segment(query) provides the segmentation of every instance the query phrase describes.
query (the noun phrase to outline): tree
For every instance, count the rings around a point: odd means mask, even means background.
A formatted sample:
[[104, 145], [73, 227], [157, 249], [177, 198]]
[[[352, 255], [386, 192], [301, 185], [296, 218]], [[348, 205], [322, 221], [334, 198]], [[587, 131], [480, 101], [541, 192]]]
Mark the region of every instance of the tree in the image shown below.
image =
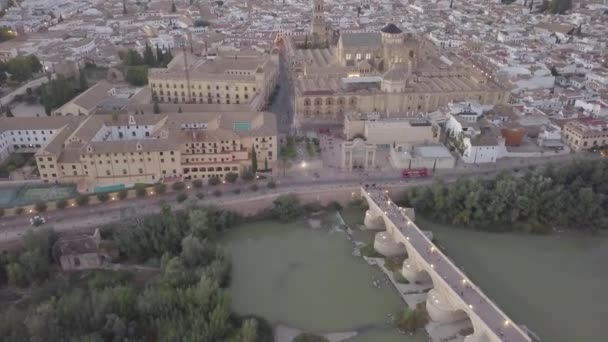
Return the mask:
[[145, 66], [132, 66], [127, 69], [127, 73], [125, 79], [129, 83], [134, 86], [145, 86], [148, 82], [148, 68]]
[[210, 228], [208, 224], [208, 220], [207, 213], [201, 210], [194, 210], [189, 213], [188, 218], [188, 223], [192, 232], [195, 237], [202, 238], [206, 238], [210, 233]]
[[47, 206], [46, 202], [45, 202], [39, 201], [41, 202], [37, 202], [34, 207], [35, 211], [39, 213], [44, 212], [47, 210]]
[[251, 157], [251, 169], [254, 175], [257, 173], [257, 166], [258, 168], [257, 161], [257, 155], [256, 151], [255, 146], [252, 146]]
[[123, 15], [126, 15], [128, 13], [127, 9], [126, 4], [127, 3], [123, 2]]
[[107, 202], [109, 199], [110, 198], [108, 193], [100, 193], [96, 195], [97, 199], [101, 202]]
[[75, 201], [78, 206], [86, 206], [89, 202], [89, 197], [86, 195], [80, 195], [76, 197]]
[[292, 220], [302, 214], [302, 209], [298, 199], [295, 195], [289, 194], [287, 195], [282, 195], [273, 201], [273, 206], [271, 210], [274, 216], [280, 220], [286, 222]]
[[236, 182], [237, 178], [238, 178], [238, 174], [233, 172], [230, 172], [225, 175], [226, 182], [232, 183]]
[[57, 209], [63, 209], [67, 207], [68, 203], [66, 199], [60, 199], [56, 201], [56, 205], [55, 203]]
[[175, 191], [181, 191], [185, 189], [185, 184], [182, 182], [176, 182], [172, 184], [172, 189]]
[[176, 198], [177, 202], [180, 203], [184, 202], [188, 198], [188, 194], [184, 193], [179, 193]]
[[179, 105], [177, 113], [178, 112], [179, 113], [183, 113], [181, 105], [180, 107]]
[[160, 109], [158, 101], [156, 98], [154, 98], [153, 103], [153, 113], [156, 114], [160, 114]]
[[12, 112], [10, 107], [8, 105], [5, 113], [6, 118], [7, 117], [14, 117], [13, 113]]
[[146, 42], [146, 43], [143, 55], [143, 62], [149, 67], [154, 67], [158, 65], [158, 63], [150, 45]]
[[117, 194], [118, 199], [122, 200], [126, 198], [127, 198], [128, 194], [128, 190], [124, 189], [120, 190]]
[[154, 191], [158, 194], [163, 194], [165, 193], [167, 188], [166, 184], [162, 183], [159, 183], [154, 185]]
[[175, 3], [176, 2], [172, 2], [171, 8], [171, 12], [174, 13], [178, 10], [177, 9]]
[[241, 327], [239, 340], [243, 342], [256, 342], [257, 340], [257, 325], [258, 327], [257, 321], [253, 318], [244, 321]]
[[202, 188], [203, 184], [202, 180], [198, 179], [195, 179], [192, 183], [193, 187], [198, 189]]
[[208, 184], [212, 186], [215, 186], [220, 184], [221, 182], [220, 178], [216, 176], [212, 176], [214, 177], [209, 178]]

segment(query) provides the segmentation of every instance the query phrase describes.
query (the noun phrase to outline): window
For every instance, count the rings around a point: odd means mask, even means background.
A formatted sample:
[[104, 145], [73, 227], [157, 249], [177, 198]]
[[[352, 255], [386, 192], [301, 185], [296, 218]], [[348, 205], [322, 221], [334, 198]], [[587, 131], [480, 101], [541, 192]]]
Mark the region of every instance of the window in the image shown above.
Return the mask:
[[367, 60], [371, 60], [371, 53], [366, 53], [365, 58]]
[[346, 53], [346, 60], [348, 61], [352, 60], [352, 56], [349, 52], [347, 55]]
[[363, 58], [362, 57], [361, 53], [357, 53], [356, 56], [356, 60], [359, 61]]

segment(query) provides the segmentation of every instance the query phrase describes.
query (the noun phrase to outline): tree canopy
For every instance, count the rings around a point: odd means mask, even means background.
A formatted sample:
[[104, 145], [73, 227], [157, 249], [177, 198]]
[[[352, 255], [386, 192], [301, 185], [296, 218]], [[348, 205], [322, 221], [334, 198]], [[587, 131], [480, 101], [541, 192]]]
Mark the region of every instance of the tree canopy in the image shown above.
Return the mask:
[[211, 233], [227, 228], [236, 222], [236, 214], [212, 208], [199, 209], [189, 212], [173, 212], [166, 207], [160, 214], [136, 218], [105, 227], [102, 234], [104, 238], [117, 246], [121, 256], [127, 260], [159, 260], [160, 269], [148, 275], [148, 281], [135, 280], [143, 276], [129, 272], [97, 271], [53, 277], [49, 273], [52, 260], [50, 253], [56, 235], [50, 229], [27, 234], [24, 240], [25, 250], [19, 255], [2, 254], [0, 258], [0, 274], [11, 283], [17, 280], [22, 287], [32, 283], [40, 284], [40, 289], [24, 303], [8, 307], [0, 313], [0, 335], [3, 341], [190, 341], [265, 342], [269, 340], [268, 323], [252, 317], [240, 318], [231, 312], [229, 296], [225, 289], [229, 280], [230, 263], [215, 241]]
[[423, 214], [438, 221], [456, 225], [471, 226], [486, 230], [498, 231], [519, 229], [539, 233], [547, 232], [553, 228], [583, 230], [593, 230], [608, 228], [608, 214], [604, 209], [608, 204], [608, 162], [602, 160], [571, 163], [558, 167], [553, 165], [529, 171], [518, 177], [507, 170], [492, 180], [468, 179], [461, 179], [449, 185], [439, 181], [430, 186], [414, 189], [405, 193], [401, 200], [403, 205], [412, 206]]

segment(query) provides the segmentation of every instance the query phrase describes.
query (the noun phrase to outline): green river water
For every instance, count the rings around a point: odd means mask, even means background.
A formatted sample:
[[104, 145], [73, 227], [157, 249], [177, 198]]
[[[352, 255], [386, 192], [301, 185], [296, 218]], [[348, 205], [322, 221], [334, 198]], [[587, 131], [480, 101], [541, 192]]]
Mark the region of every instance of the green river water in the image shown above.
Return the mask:
[[[234, 310], [240, 313], [261, 315], [273, 323], [315, 332], [360, 331], [360, 335], [350, 342], [416, 342], [427, 341], [423, 334], [412, 336], [402, 335], [387, 323], [388, 315], [406, 307], [390, 283], [378, 289], [372, 285], [373, 280], [384, 277], [382, 272], [352, 254], [352, 244], [346, 237], [346, 233], [328, 229], [311, 229], [305, 221], [286, 224], [273, 221], [263, 221], [246, 224], [227, 233], [221, 241], [233, 259], [233, 267], [231, 292]], [[603, 329], [608, 299], [602, 290], [608, 289], [608, 236], [533, 236], [513, 233], [495, 234], [463, 229], [454, 229], [419, 220], [419, 225], [424, 229], [432, 230], [441, 247], [501, 308], [517, 322], [526, 325], [541, 337], [543, 342], [585, 342], [608, 341]]]

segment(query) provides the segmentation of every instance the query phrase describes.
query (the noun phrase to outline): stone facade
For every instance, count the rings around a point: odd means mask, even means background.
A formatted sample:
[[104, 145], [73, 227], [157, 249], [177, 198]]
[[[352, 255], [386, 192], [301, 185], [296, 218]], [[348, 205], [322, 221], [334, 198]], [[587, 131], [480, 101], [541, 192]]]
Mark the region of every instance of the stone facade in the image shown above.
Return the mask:
[[342, 33], [336, 45], [325, 49], [298, 49], [296, 43], [286, 42], [288, 61], [295, 89], [295, 104], [297, 124], [316, 124], [341, 123], [346, 113], [351, 111], [387, 113], [398, 113], [404, 115], [414, 112], [432, 112], [452, 102], [471, 100], [484, 104], [506, 104], [510, 96], [510, 89], [484, 74], [472, 64], [453, 55], [441, 55], [426, 38], [403, 32], [393, 24], [389, 24], [379, 32]]

